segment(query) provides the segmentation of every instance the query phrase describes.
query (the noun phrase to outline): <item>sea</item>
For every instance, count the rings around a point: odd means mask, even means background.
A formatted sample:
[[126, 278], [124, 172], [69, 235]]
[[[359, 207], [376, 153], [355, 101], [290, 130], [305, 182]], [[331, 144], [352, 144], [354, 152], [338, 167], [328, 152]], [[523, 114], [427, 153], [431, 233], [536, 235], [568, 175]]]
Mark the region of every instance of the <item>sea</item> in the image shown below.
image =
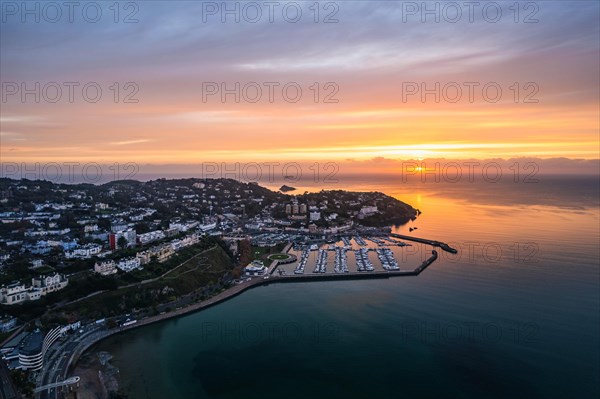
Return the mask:
[[[332, 189], [384, 192], [421, 210], [418, 219], [392, 229], [396, 232], [446, 242], [458, 250], [457, 255], [441, 251], [438, 259], [418, 276], [373, 280], [328, 281], [274, 284], [258, 287], [213, 307], [108, 338], [93, 347], [91, 351], [108, 351], [113, 357], [111, 363], [119, 369], [120, 392], [130, 398], [228, 398], [340, 398], [597, 398], [600, 394], [600, 231], [598, 177], [572, 176], [540, 176], [534, 181], [405, 181], [387, 176], [351, 177], [327, 183], [310, 181], [289, 183], [299, 192]], [[411, 246], [393, 248], [402, 269], [412, 269], [431, 254], [431, 247], [415, 243]], [[266, 186], [277, 190], [282, 182], [266, 182]]]

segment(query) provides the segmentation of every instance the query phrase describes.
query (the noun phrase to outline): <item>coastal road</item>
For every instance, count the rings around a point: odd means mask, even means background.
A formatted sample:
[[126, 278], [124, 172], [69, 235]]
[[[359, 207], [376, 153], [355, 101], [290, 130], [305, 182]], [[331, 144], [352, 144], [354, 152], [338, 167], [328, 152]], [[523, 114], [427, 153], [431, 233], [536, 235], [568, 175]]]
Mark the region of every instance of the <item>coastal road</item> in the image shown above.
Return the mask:
[[60, 386], [76, 384], [79, 382], [80, 378], [81, 377], [75, 376], [62, 381], [46, 385], [35, 389], [34, 392], [39, 392], [50, 389], [60, 387]]

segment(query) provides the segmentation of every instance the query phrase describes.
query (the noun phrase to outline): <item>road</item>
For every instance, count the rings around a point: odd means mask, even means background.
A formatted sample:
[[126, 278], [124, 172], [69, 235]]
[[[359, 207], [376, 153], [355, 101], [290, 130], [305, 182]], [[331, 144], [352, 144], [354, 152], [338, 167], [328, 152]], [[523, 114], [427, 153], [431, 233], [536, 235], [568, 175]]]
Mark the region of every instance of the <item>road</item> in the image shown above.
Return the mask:
[[[58, 340], [48, 349], [42, 369], [37, 372], [36, 389], [36, 398], [45, 399], [57, 399], [62, 397], [61, 393], [65, 390], [64, 386], [60, 382], [66, 380], [70, 358], [81, 344], [88, 341], [96, 339], [104, 327], [100, 325], [92, 324], [81, 328], [71, 333], [67, 333], [64, 337]], [[44, 389], [40, 388], [47, 387]]]
[[72, 377], [70, 377], [67, 379], [63, 381], [57, 382], [40, 387], [36, 388], [34, 392], [40, 392], [45, 390], [49, 390], [53, 388], [56, 388], [60, 386], [76, 384], [80, 381], [80, 377], [76, 376]]

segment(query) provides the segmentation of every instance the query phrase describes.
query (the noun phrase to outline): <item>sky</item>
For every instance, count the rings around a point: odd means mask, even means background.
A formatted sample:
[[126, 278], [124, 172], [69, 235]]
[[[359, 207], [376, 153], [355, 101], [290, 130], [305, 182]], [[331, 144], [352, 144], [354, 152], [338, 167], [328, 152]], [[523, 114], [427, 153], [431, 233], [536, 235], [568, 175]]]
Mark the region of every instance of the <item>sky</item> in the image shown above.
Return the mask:
[[138, 1], [134, 2], [77, 2], [71, 11], [58, 1], [51, 7], [42, 2], [1, 2], [0, 13], [0, 74], [2, 85], [0, 121], [0, 156], [2, 162], [135, 162], [149, 164], [193, 164], [206, 161], [256, 161], [351, 162], [374, 167], [405, 159], [509, 159], [526, 157], [547, 160], [598, 160], [599, 156], [600, 2], [573, 1], [501, 2], [480, 2], [467, 8], [466, 2], [341, 1], [251, 2]]

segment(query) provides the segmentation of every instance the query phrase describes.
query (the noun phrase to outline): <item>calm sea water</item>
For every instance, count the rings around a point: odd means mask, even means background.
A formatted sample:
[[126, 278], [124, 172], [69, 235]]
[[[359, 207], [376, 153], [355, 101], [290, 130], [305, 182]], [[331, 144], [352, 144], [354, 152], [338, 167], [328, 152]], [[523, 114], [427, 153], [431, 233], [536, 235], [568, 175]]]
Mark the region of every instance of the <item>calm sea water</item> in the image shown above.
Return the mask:
[[[121, 390], [132, 398], [424, 398], [441, 397], [464, 398], [598, 398], [600, 367], [599, 220], [597, 179], [543, 179], [537, 184], [401, 184], [381, 178], [339, 183], [337, 188], [383, 191], [415, 206], [424, 212], [414, 223], [396, 228], [402, 233], [415, 226], [414, 235], [449, 242], [460, 251], [458, 255], [445, 254], [418, 277], [395, 278], [390, 280], [277, 284], [256, 288], [213, 308], [113, 337], [93, 348], [114, 354], [113, 364], [120, 369]], [[413, 266], [430, 253], [431, 248], [414, 246], [404, 260]], [[321, 189], [308, 183], [299, 189]]]

